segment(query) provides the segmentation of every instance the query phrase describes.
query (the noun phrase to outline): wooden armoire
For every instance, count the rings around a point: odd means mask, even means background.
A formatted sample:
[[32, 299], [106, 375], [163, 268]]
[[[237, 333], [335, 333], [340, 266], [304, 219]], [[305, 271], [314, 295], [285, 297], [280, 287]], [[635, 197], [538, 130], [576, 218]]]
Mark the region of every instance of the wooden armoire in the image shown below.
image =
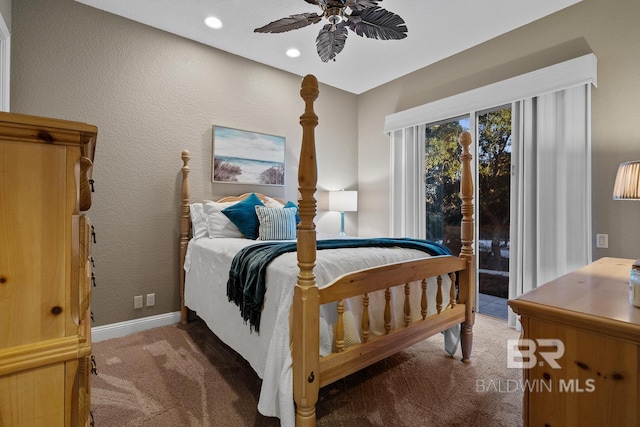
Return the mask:
[[89, 377], [92, 371], [90, 302], [92, 281], [91, 264], [92, 227], [85, 213], [90, 207], [92, 186], [91, 176], [97, 133], [97, 127], [83, 123], [9, 113], [0, 113], [0, 426], [22, 427], [87, 426], [90, 421], [90, 390]]

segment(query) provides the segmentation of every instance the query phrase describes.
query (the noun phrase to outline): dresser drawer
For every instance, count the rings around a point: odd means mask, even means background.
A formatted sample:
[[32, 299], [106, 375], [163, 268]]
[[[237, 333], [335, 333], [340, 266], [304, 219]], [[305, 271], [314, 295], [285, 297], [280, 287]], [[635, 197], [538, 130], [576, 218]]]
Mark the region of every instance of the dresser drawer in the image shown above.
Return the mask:
[[638, 426], [638, 360], [639, 354], [637, 344], [615, 339], [607, 336], [577, 329], [570, 326], [536, 319], [529, 319], [525, 336], [533, 340], [552, 338], [563, 343], [562, 356], [557, 359], [558, 368], [551, 367], [542, 356], [545, 351], [555, 355], [556, 350], [539, 345], [535, 353], [540, 360], [532, 368], [525, 371], [525, 376], [532, 387], [528, 392], [528, 426], [561, 426], [565, 427], [610, 426]]
[[61, 337], [65, 336], [65, 321], [68, 307], [66, 298], [67, 268], [69, 257], [69, 237], [71, 233], [70, 211], [73, 200], [66, 195], [69, 182], [66, 169], [67, 151], [64, 146], [52, 146], [0, 140], [0, 215], [0, 227], [3, 231], [0, 240], [0, 349]]
[[[54, 365], [26, 371], [12, 375], [0, 377], [0, 425], [15, 427], [65, 427], [64, 403], [65, 399], [65, 363]], [[34, 401], [39, 403], [34, 405]]]

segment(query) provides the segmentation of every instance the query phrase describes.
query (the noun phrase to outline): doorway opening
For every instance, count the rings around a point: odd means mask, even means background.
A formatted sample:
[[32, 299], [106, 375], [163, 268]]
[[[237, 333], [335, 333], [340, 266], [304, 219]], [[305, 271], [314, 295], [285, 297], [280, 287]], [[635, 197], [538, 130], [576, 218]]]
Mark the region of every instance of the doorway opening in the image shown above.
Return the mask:
[[461, 149], [458, 143], [459, 134], [466, 130], [475, 135], [473, 167], [475, 171], [476, 194], [475, 199], [476, 237], [474, 242], [477, 266], [478, 312], [507, 320], [507, 302], [509, 286], [510, 214], [511, 147], [511, 106], [503, 106], [476, 114], [472, 123], [469, 116], [456, 118], [426, 126], [425, 139], [425, 185], [426, 239], [442, 242], [456, 255], [461, 251], [460, 224], [461, 219], [459, 194], [461, 165], [459, 160]]

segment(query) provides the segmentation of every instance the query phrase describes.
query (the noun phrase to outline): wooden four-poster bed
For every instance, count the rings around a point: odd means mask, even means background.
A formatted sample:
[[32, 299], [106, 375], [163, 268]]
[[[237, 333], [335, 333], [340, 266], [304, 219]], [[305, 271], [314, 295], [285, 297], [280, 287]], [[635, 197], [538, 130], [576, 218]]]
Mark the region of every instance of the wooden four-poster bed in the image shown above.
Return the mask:
[[[475, 264], [473, 250], [473, 186], [470, 169], [470, 133], [461, 133], [460, 141], [463, 149], [461, 183], [462, 213], [461, 234], [462, 248], [459, 256], [443, 255], [430, 256], [414, 249], [389, 248], [345, 249], [358, 258], [350, 262], [350, 266], [363, 264], [357, 271], [331, 270], [345, 257], [342, 249], [320, 250], [315, 226], [317, 169], [314, 131], [319, 121], [313, 109], [319, 92], [316, 77], [309, 75], [303, 79], [300, 94], [306, 106], [300, 120], [303, 131], [298, 175], [299, 189], [297, 233], [295, 233], [297, 252], [280, 255], [266, 270], [267, 291], [261, 309], [260, 334], [252, 332], [235, 305], [224, 294], [229, 262], [220, 264], [217, 260], [256, 242], [212, 231], [212, 216], [208, 216], [209, 238], [198, 238], [197, 209], [206, 209], [225, 220], [214, 208], [222, 209], [255, 196], [249, 194], [196, 205], [190, 199], [188, 151], [183, 151], [181, 211], [180, 262], [180, 284], [182, 323], [188, 322], [189, 309], [195, 311], [218, 337], [248, 360], [263, 382], [259, 408], [262, 414], [281, 417], [283, 425], [287, 424], [287, 399], [293, 399], [290, 420], [295, 409], [295, 425], [314, 426], [316, 418], [315, 408], [320, 388], [385, 358], [431, 336], [458, 326], [463, 361], [469, 363], [471, 353], [475, 298]], [[285, 208], [284, 201], [257, 194], [266, 206]], [[376, 261], [363, 260], [368, 256], [366, 251], [375, 251]], [[222, 290], [209, 288], [216, 281]], [[204, 253], [213, 254], [213, 261], [208, 261]], [[331, 340], [327, 348], [326, 335]]]

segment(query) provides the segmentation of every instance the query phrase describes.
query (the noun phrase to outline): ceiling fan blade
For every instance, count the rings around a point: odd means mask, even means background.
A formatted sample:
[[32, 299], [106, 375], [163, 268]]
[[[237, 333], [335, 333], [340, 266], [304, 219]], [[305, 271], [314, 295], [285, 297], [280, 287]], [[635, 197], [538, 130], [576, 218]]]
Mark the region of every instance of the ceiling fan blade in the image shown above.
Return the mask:
[[360, 11], [356, 10], [348, 17], [348, 24], [350, 29], [360, 36], [364, 36], [370, 38], [384, 40], [397, 40], [407, 37], [407, 29], [405, 21], [399, 16], [382, 8], [377, 7], [364, 9]]
[[346, 25], [342, 24], [337, 24], [332, 32], [331, 30], [333, 26], [330, 24], [326, 24], [320, 31], [316, 40], [318, 55], [323, 62], [327, 62], [331, 60], [335, 60], [335, 56], [343, 50], [348, 34]]
[[347, 0], [345, 6], [345, 7], [349, 7], [353, 10], [361, 10], [372, 7], [377, 7], [379, 2], [383, 1], [381, 0]]
[[300, 13], [302, 14], [297, 14], [274, 21], [262, 27], [255, 29], [254, 32], [265, 33], [280, 33], [302, 28], [321, 21], [322, 16], [315, 13]]
[[303, 0], [306, 1], [308, 3], [315, 5], [319, 5], [318, 1], [316, 0]]

